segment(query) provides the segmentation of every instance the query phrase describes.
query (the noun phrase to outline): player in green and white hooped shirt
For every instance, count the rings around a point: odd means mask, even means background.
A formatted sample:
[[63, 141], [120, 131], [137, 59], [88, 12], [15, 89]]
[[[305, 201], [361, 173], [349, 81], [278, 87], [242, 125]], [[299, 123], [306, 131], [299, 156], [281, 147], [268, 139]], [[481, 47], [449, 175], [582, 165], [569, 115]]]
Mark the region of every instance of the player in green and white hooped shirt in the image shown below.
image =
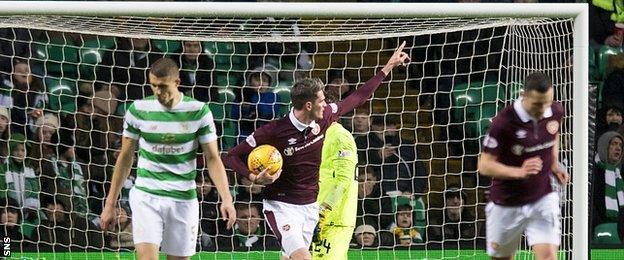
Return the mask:
[[124, 129], [121, 150], [114, 169], [112, 183], [101, 218], [101, 228], [106, 231], [114, 218], [115, 208], [123, 182], [129, 175], [133, 160], [133, 154], [138, 143], [139, 154], [136, 184], [130, 193], [130, 205], [133, 212], [133, 238], [137, 252], [138, 259], [158, 259], [159, 247], [171, 259], [188, 259], [195, 253], [199, 216], [197, 197], [195, 189], [196, 165], [196, 151], [199, 143], [202, 149], [210, 176], [214, 183], [222, 200], [221, 209], [222, 216], [228, 220], [227, 227], [231, 228], [236, 218], [225, 170], [220, 158], [217, 143], [216, 130], [211, 112], [206, 104], [185, 96], [177, 89], [180, 82], [178, 66], [172, 59], [164, 58], [156, 61], [150, 68], [149, 79], [154, 96], [135, 101], [128, 110], [124, 119]]

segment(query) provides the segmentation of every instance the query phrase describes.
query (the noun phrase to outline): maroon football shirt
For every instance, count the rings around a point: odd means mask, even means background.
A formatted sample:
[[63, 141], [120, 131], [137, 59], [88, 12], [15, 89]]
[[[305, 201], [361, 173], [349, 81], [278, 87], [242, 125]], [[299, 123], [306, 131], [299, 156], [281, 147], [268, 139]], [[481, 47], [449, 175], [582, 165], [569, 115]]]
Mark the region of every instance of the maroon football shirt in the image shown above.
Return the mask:
[[292, 111], [287, 116], [273, 121], [257, 129], [247, 139], [230, 150], [224, 159], [224, 164], [243, 176], [248, 176], [250, 172], [242, 158], [251, 152], [255, 147], [265, 144], [270, 144], [279, 150], [283, 158], [283, 166], [281, 176], [273, 184], [265, 186], [264, 193], [264, 198], [294, 204], [303, 205], [315, 202], [317, 198], [319, 177], [319, 169], [321, 158], [321, 150], [325, 133], [328, 127], [341, 116], [351, 111], [362, 104], [372, 95], [386, 75], [381, 71], [341, 102], [330, 104], [325, 108], [322, 119], [309, 125], [304, 125], [295, 118]]
[[559, 132], [561, 119], [564, 113], [561, 103], [554, 102], [552, 106], [546, 110], [542, 119], [536, 121], [521, 107], [521, 99], [517, 99], [513, 104], [506, 107], [496, 115], [492, 122], [488, 133], [484, 139], [482, 151], [497, 156], [497, 161], [509, 166], [521, 167], [525, 160], [538, 155], [543, 160], [543, 167], [540, 173], [523, 180], [501, 180], [493, 179], [490, 189], [489, 200], [499, 205], [512, 206], [519, 206], [534, 202], [553, 191], [551, 180], [553, 174], [551, 168], [554, 159], [552, 150], [556, 141], [556, 136]]

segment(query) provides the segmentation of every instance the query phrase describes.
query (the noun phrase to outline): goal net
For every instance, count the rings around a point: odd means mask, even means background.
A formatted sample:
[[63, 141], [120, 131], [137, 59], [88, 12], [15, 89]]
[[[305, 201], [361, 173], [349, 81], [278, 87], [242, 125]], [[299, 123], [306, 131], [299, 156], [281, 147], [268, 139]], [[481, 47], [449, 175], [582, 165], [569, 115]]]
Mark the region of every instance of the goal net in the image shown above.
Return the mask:
[[[486, 18], [433, 15], [404, 18], [359, 17], [303, 18], [296, 15], [267, 16], [170, 17], [50, 15], [20, 15], [0, 16], [0, 107], [9, 124], [2, 133], [0, 190], [4, 236], [10, 237], [13, 255], [88, 254], [90, 259], [118, 254], [131, 255], [133, 248], [128, 193], [136, 178], [135, 170], [124, 184], [112, 232], [99, 231], [99, 219], [119, 149], [124, 115], [134, 100], [152, 95], [146, 71], [156, 59], [167, 56], [180, 64], [180, 90], [187, 96], [209, 103], [218, 130], [220, 150], [224, 153], [269, 120], [288, 114], [292, 82], [305, 77], [316, 77], [345, 96], [371, 78], [383, 66], [396, 47], [404, 40], [412, 62], [390, 73], [370, 100], [340, 121], [355, 134], [359, 152], [359, 189], [357, 224], [349, 255], [357, 260], [393, 256], [399, 259], [485, 258], [485, 206], [489, 181], [475, 171], [481, 140], [496, 112], [517, 98], [525, 76], [538, 69], [552, 76], [557, 100], [563, 103], [566, 113], [561, 129], [561, 162], [571, 173], [573, 168], [573, 90], [574, 18], [516, 17], [496, 15]], [[229, 172], [231, 191], [236, 201], [239, 219], [234, 230], [226, 230], [218, 210], [219, 202], [203, 162], [198, 156], [197, 195], [200, 202], [200, 232], [196, 241], [200, 258], [236, 257], [237, 252], [271, 260], [279, 255], [279, 245], [262, 218], [262, 189]], [[576, 200], [571, 184], [561, 191], [563, 232], [560, 250], [566, 256], [572, 255], [572, 202]], [[26, 160], [19, 159], [20, 147], [26, 148]], [[380, 157], [383, 147], [389, 147], [390, 156]], [[521, 249], [530, 250], [524, 241]]]

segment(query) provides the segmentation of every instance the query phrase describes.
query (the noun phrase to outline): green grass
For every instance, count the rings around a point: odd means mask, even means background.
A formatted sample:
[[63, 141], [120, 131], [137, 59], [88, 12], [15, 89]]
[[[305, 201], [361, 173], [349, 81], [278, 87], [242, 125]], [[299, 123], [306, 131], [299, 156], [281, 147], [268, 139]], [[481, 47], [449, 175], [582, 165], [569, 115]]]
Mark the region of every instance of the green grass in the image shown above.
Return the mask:
[[[445, 259], [489, 259], [484, 250], [398, 250], [394, 251], [388, 250], [349, 250], [349, 260], [356, 259], [366, 260], [373, 259], [382, 259], [386, 260], [395, 259], [399, 260], [406, 259], [420, 260]], [[93, 253], [13, 253], [9, 259], [30, 260], [43, 260], [66, 259], [70, 260], [95, 259], [134, 259], [134, 253], [113, 253], [107, 252], [105, 253], [95, 252]], [[273, 251], [265, 252], [200, 252], [190, 259], [238, 260], [239, 259], [279, 259], [279, 252]], [[592, 252], [592, 259], [597, 260], [601, 260], [624, 259], [624, 249], [594, 249]], [[530, 252], [524, 251], [519, 251], [516, 255], [516, 259], [532, 259]], [[560, 259], [565, 259], [563, 254], [560, 254]], [[166, 259], [163, 254], [160, 259]]]

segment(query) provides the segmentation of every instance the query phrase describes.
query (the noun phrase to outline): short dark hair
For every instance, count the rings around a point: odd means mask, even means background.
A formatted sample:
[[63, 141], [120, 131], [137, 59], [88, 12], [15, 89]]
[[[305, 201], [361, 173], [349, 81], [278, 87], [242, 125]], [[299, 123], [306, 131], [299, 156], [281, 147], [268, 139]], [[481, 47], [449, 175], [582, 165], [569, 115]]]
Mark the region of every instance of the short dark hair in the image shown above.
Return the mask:
[[325, 88], [324, 92], [326, 100], [328, 103], [332, 103], [336, 102], [340, 100], [340, 95], [341, 95], [340, 91], [340, 86], [330, 85], [326, 85]]
[[175, 76], [173, 77], [179, 77], [179, 68], [176, 62], [169, 58], [160, 58], [153, 63], [150, 68], [150, 73], [159, 78]]
[[534, 72], [528, 75], [525, 80], [524, 86], [524, 90], [527, 91], [536, 91], [540, 93], [544, 93], [548, 91], [552, 87], [552, 83], [551, 78], [545, 73], [541, 72], [537, 71], [539, 72]]
[[413, 207], [409, 204], [401, 204], [403, 205], [398, 205], [397, 208], [396, 212], [406, 211], [410, 211], [410, 213], [413, 209]]
[[463, 200], [464, 201], [466, 201], [467, 197], [467, 196], [464, 191], [460, 188], [456, 186], [452, 186], [448, 188], [447, 189], [444, 193], [445, 201], [446, 199], [455, 198], [459, 198]]
[[239, 202], [235, 203], [235, 209], [236, 211], [245, 210], [250, 210], [251, 208], [255, 208], [259, 214], [260, 212], [260, 207], [255, 203], [242, 202]]
[[298, 109], [303, 109], [306, 102], [314, 102], [317, 97], [317, 93], [324, 90], [324, 85], [319, 78], [305, 78], [304, 79], [298, 80], [293, 86], [291, 90], [291, 100], [293, 108]]
[[400, 125], [401, 123], [401, 116], [395, 114], [391, 114], [389, 115], [384, 115], [386, 116], [378, 115], [372, 116], [372, 123], [373, 125], [386, 126], [387, 124]]
[[45, 208], [50, 205], [55, 205], [57, 204], [62, 206], [64, 210], [65, 211], [69, 211], [69, 210], [65, 204], [60, 198], [53, 196], [45, 196], [42, 200], [42, 201], [41, 205]]

